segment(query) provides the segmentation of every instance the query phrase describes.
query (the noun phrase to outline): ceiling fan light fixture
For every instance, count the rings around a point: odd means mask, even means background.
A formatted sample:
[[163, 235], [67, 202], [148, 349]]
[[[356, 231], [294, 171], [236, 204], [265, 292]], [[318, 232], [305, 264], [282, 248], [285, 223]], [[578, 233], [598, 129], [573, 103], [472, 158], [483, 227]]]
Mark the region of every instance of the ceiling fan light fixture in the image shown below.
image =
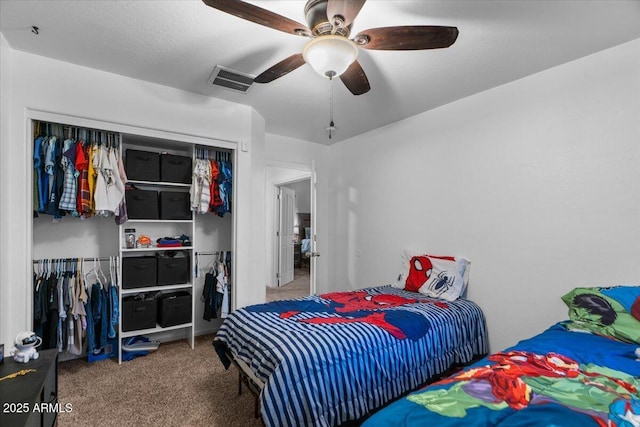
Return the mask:
[[327, 78], [332, 78], [340, 75], [345, 72], [352, 63], [356, 60], [358, 53], [358, 48], [355, 43], [346, 37], [333, 35], [326, 35], [315, 38], [308, 42], [303, 51], [303, 59], [320, 75]]

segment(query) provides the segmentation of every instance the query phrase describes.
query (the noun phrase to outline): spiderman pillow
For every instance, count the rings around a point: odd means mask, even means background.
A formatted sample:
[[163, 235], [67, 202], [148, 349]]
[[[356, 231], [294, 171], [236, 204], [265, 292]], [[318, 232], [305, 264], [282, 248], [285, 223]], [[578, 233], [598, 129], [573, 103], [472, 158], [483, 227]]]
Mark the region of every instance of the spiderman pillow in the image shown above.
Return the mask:
[[418, 292], [431, 297], [453, 301], [463, 294], [467, 284], [469, 261], [463, 258], [458, 260], [451, 256], [438, 256], [404, 250], [403, 255], [403, 271], [399, 276], [396, 286], [412, 292]]

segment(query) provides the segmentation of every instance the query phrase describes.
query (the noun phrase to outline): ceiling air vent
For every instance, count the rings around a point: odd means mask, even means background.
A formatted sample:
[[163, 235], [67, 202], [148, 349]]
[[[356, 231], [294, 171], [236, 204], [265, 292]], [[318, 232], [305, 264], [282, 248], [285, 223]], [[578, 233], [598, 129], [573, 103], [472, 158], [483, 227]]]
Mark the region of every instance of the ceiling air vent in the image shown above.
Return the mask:
[[254, 82], [254, 76], [236, 71], [231, 69], [216, 65], [212, 73], [209, 78], [209, 84], [220, 86], [231, 90], [246, 93], [252, 86]]

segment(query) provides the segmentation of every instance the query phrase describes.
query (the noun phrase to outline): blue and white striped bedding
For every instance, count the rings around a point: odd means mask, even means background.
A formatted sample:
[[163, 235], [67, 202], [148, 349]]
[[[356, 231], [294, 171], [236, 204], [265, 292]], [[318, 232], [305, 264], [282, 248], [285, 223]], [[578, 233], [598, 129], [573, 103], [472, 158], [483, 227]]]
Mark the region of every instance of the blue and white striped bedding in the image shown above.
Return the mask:
[[467, 363], [476, 355], [488, 353], [487, 331], [483, 313], [475, 303], [461, 298], [451, 303], [387, 286], [356, 291], [312, 296], [296, 300], [280, 301], [246, 307], [235, 311], [227, 318], [214, 338], [216, 349], [226, 347], [239, 359], [245, 362], [264, 384], [260, 394], [261, 411], [265, 426], [335, 426], [348, 421], [358, 419], [389, 401], [424, 383], [432, 376], [441, 373], [455, 363]]

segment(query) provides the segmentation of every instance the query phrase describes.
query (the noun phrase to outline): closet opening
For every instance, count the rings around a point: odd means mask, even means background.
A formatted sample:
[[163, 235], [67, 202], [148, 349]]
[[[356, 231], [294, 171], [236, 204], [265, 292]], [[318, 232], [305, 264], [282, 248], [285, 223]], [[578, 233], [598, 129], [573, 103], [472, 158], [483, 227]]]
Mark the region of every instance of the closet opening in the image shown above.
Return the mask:
[[[32, 148], [32, 193], [29, 198], [33, 213], [29, 235], [34, 282], [29, 296], [33, 302], [28, 312], [34, 330], [47, 339], [47, 348], [58, 348], [61, 361], [86, 356], [90, 362], [107, 358], [126, 360], [130, 338], [144, 336], [157, 343], [186, 339], [193, 349], [195, 336], [216, 332], [226, 314], [236, 308], [234, 290], [236, 209], [234, 205], [236, 185], [237, 143], [33, 111], [29, 121], [29, 143]], [[51, 321], [53, 314], [69, 319], [76, 315], [65, 292], [55, 293], [61, 298], [55, 313], [49, 311], [45, 317], [35, 302], [49, 287], [73, 291], [76, 296], [81, 285], [90, 297], [102, 299], [108, 307], [117, 306], [106, 325], [95, 326], [96, 340], [91, 344], [87, 335], [81, 336], [75, 325]], [[207, 306], [201, 298], [213, 274], [220, 284], [224, 298], [214, 298], [216, 305]], [[133, 317], [131, 306], [146, 304], [155, 314], [144, 318]], [[206, 165], [207, 178], [203, 181], [194, 173], [196, 165]], [[197, 182], [202, 200], [192, 197]], [[93, 176], [93, 183], [83, 182]]]

